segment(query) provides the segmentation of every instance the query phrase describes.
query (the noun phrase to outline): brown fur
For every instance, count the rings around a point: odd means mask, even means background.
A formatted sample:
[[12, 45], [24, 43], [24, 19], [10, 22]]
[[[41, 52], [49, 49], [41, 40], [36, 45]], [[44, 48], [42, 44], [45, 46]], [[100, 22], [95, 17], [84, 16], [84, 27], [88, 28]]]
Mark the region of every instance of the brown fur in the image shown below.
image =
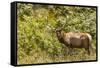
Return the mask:
[[88, 36], [88, 35], [91, 36], [87, 33], [81, 33], [69, 32], [67, 33], [61, 30], [56, 30], [57, 36], [59, 41], [65, 45], [70, 48], [84, 48], [88, 53], [89, 54], [90, 54], [89, 47], [90, 45], [91, 47], [91, 41], [89, 37]]

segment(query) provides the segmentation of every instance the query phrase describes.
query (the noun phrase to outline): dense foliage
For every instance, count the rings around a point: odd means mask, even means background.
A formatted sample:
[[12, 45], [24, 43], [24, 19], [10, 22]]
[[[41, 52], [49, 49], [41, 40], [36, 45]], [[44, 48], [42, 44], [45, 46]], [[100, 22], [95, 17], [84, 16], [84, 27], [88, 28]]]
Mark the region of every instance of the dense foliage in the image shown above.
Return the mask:
[[68, 48], [66, 47], [58, 41], [56, 34], [54, 31], [54, 29], [59, 27], [63, 28], [64, 31], [69, 32], [86, 32], [92, 35], [93, 40], [92, 45], [93, 43], [93, 48], [97, 49], [96, 48], [96, 8], [91, 7], [67, 6], [49, 5], [30, 4], [24, 4], [18, 3], [17, 6], [17, 30], [18, 28], [17, 35], [18, 43], [17, 50], [18, 64], [26, 64], [45, 63], [58, 62], [62, 62], [79, 61], [90, 60], [94, 60], [96, 59], [96, 55], [95, 52], [89, 56], [86, 54], [84, 49], [72, 49], [71, 54], [68, 54]]

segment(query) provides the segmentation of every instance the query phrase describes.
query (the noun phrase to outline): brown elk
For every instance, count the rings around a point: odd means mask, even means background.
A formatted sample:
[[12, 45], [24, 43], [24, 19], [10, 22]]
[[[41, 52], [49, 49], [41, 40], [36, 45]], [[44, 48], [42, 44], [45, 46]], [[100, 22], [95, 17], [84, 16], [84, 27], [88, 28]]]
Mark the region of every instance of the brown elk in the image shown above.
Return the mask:
[[58, 28], [57, 30], [56, 28], [56, 32], [59, 42], [64, 44], [65, 45], [69, 48], [84, 48], [88, 53], [89, 55], [90, 53], [89, 47], [91, 47], [91, 42], [92, 38], [90, 34], [86, 33], [78, 33], [80, 32], [77, 33], [73, 32], [69, 32], [67, 33], [62, 30], [63, 29]]

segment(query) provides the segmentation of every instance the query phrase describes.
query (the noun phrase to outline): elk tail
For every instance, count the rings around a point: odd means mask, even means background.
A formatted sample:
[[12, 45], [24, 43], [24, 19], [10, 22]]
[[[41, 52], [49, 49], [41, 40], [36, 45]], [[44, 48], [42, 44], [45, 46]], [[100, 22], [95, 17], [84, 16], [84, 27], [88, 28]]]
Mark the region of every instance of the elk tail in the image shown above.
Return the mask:
[[91, 54], [94, 50], [92, 43], [92, 38], [90, 34], [87, 34], [88, 38], [88, 40], [89, 52], [91, 52]]

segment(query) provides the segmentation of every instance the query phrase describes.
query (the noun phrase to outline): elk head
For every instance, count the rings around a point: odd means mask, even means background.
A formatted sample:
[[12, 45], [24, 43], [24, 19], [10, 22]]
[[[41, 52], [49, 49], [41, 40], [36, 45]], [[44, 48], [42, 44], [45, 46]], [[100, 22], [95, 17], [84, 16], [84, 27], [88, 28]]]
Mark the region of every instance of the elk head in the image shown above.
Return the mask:
[[57, 28], [56, 30], [55, 28], [56, 35], [57, 33], [58, 40], [62, 43], [64, 43], [64, 38], [63, 40], [64, 36], [64, 30], [63, 32], [62, 28]]

